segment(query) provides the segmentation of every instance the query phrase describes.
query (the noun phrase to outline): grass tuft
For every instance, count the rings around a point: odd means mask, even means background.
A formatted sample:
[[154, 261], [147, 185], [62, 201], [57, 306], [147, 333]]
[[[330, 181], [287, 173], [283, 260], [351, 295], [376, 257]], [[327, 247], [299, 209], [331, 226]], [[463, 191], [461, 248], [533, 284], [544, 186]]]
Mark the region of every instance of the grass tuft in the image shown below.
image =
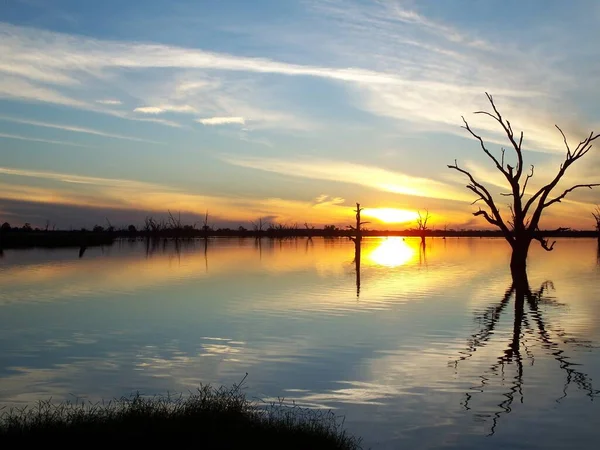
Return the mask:
[[6, 409], [0, 414], [0, 443], [19, 441], [69, 442], [73, 437], [85, 437], [95, 439], [84, 443], [114, 442], [153, 443], [162, 437], [179, 439], [192, 438], [200, 448], [220, 449], [241, 448], [259, 448], [314, 449], [360, 449], [360, 439], [346, 433], [343, 422], [330, 411], [315, 410], [287, 404], [283, 401], [267, 404], [248, 400], [240, 388], [241, 384], [228, 388], [214, 388], [209, 385], [203, 385], [188, 395], [143, 397], [140, 393], [106, 402], [86, 402], [82, 401], [55, 403], [50, 400], [40, 401], [33, 407], [14, 408]]

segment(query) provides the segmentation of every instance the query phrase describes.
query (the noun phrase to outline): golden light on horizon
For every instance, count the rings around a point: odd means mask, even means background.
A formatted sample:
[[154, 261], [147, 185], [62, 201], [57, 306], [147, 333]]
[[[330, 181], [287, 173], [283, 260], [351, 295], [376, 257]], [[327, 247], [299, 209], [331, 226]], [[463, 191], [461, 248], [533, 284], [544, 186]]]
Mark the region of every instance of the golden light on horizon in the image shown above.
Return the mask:
[[369, 254], [369, 258], [375, 263], [381, 265], [389, 267], [395, 267], [403, 265], [410, 261], [415, 254], [415, 250], [404, 241], [403, 238], [397, 237], [388, 237], [390, 238], [383, 239], [379, 245]]
[[401, 223], [415, 221], [418, 217], [417, 212], [403, 209], [391, 208], [366, 208], [361, 212], [364, 217], [374, 218], [385, 223]]

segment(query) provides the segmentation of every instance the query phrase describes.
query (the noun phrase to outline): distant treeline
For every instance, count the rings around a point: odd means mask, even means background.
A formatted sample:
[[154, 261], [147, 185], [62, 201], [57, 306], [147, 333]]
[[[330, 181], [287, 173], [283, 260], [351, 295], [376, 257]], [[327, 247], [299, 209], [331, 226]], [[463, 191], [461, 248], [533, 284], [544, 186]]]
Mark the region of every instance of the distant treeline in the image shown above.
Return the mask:
[[[334, 225], [327, 225], [322, 228], [311, 227], [307, 223], [303, 227], [274, 224], [265, 224], [261, 221], [253, 222], [251, 229], [241, 226], [234, 228], [215, 228], [206, 223], [200, 227], [193, 225], [183, 225], [171, 216], [172, 220], [159, 222], [151, 218], [147, 218], [143, 227], [138, 229], [134, 224], [123, 228], [114, 228], [109, 221], [107, 227], [96, 225], [90, 230], [84, 228], [79, 230], [57, 230], [49, 227], [41, 228], [33, 228], [28, 223], [21, 227], [12, 227], [6, 222], [0, 226], [0, 248], [18, 248], [39, 246], [46, 247], [76, 246], [83, 247], [103, 245], [110, 245], [117, 238], [170, 238], [179, 239], [221, 237], [283, 238], [302, 237], [356, 237], [356, 230], [339, 228]], [[415, 229], [395, 230], [376, 230], [362, 229], [359, 234], [364, 237], [375, 236], [436, 237], [502, 237], [501, 230], [454, 229], [424, 230]], [[598, 237], [598, 232], [594, 230], [574, 230], [561, 228], [557, 230], [541, 230], [538, 235], [545, 237]]]

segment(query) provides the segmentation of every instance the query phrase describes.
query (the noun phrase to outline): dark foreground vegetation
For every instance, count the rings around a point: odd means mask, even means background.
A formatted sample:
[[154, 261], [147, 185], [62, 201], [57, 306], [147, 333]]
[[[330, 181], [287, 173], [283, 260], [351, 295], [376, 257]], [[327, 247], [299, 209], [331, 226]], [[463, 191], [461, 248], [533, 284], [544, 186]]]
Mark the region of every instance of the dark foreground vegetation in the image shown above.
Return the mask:
[[0, 249], [9, 249], [39, 247], [53, 248], [66, 247], [87, 247], [109, 245], [113, 243], [116, 237], [114, 234], [106, 233], [97, 233], [85, 231], [35, 231], [25, 232], [19, 231], [17, 232], [0, 233]]
[[[35, 407], [5, 410], [0, 417], [0, 443], [24, 442], [29, 441], [71, 443], [86, 445], [111, 442], [121, 444], [127, 443], [140, 444], [154, 443], [162, 438], [170, 438], [182, 443], [192, 438], [194, 447], [214, 449], [248, 448], [325, 449], [360, 449], [360, 440], [347, 434], [343, 428], [343, 422], [330, 411], [311, 410], [279, 403], [266, 405], [248, 400], [237, 384], [231, 389], [203, 386], [188, 396], [146, 398], [139, 395], [105, 403], [70, 402], [55, 404], [50, 401], [39, 402]], [[80, 441], [72, 441], [76, 437], [86, 438]]]

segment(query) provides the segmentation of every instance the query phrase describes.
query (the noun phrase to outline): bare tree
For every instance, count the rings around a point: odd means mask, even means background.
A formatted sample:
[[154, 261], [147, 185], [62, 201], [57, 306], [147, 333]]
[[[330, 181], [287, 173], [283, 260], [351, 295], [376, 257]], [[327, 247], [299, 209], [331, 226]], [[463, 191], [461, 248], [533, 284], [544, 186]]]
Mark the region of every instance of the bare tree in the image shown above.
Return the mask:
[[207, 236], [209, 231], [211, 231], [211, 227], [209, 224], [209, 213], [207, 209], [203, 223], [202, 230], [205, 234], [205, 238]]
[[417, 225], [417, 230], [421, 238], [422, 244], [423, 242], [424, 244], [426, 231], [428, 230], [428, 226], [427, 224], [431, 216], [430, 215], [428, 211], [429, 210], [425, 210], [425, 215], [422, 215], [420, 211], [418, 211], [418, 217], [416, 221]]
[[485, 218], [487, 222], [499, 228], [512, 249], [511, 270], [514, 274], [525, 270], [528, 251], [532, 240], [538, 240], [543, 248], [548, 251], [552, 250], [555, 242], [550, 243], [539, 233], [539, 224], [543, 211], [550, 206], [561, 201], [571, 192], [579, 188], [600, 186], [600, 184], [577, 184], [565, 190], [557, 196], [550, 195], [571, 165], [588, 153], [592, 146], [592, 142], [600, 136], [592, 132], [573, 149], [569, 145], [566, 137], [560, 127], [556, 126], [562, 137], [567, 151], [565, 158], [554, 178], [532, 195], [526, 195], [527, 184], [534, 175], [534, 165], [522, 180], [524, 166], [522, 149], [523, 137], [522, 131], [516, 136], [509, 121], [503, 118], [496, 106], [491, 95], [485, 93], [492, 107], [492, 112], [480, 111], [474, 113], [487, 115], [497, 121], [506, 135], [516, 156], [517, 162], [515, 168], [505, 161], [505, 149], [502, 149], [500, 160], [490, 152], [481, 136], [475, 133], [463, 117], [464, 127], [480, 144], [481, 148], [507, 180], [511, 188], [511, 193], [502, 194], [512, 198], [509, 207], [511, 216], [509, 221], [503, 218], [489, 190], [479, 182], [466, 170], [458, 166], [457, 162], [447, 166], [467, 176], [469, 183], [466, 187], [478, 196], [473, 204], [482, 200], [488, 209], [480, 209], [473, 214]]
[[265, 224], [260, 216], [256, 222], [252, 221], [251, 222], [254, 231], [257, 235], [257, 237], [261, 237], [263, 232], [263, 228]]
[[600, 240], [600, 206], [596, 206], [594, 212], [593, 210], [592, 214], [596, 222], [596, 230], [598, 233], [598, 237]]
[[356, 210], [354, 210], [356, 214], [356, 226], [349, 225], [346, 227], [355, 233], [355, 236], [349, 238], [354, 242], [362, 240], [362, 225], [371, 223], [367, 221], [361, 221], [361, 212], [365, 208], [361, 208], [359, 203], [357, 201], [356, 206]]
[[183, 227], [182, 228], [181, 215], [179, 211], [178, 217], [176, 217], [168, 210], [169, 219], [168, 219], [171, 229], [175, 231], [180, 231]]

